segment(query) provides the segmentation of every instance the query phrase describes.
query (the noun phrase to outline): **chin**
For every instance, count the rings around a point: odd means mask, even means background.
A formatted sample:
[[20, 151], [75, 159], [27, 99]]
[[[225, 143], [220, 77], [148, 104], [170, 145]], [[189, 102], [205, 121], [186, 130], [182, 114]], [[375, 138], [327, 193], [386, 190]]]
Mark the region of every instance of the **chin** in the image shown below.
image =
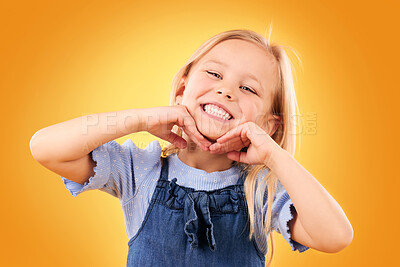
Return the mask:
[[215, 132], [199, 131], [207, 140], [213, 143], [216, 142], [217, 139], [225, 134], [226, 133], [217, 132], [219, 133]]
[[232, 125], [228, 123], [226, 124], [221, 124], [221, 123], [217, 121], [209, 120], [208, 118], [204, 119], [204, 118], [198, 122], [196, 120], [196, 124], [199, 132], [207, 139], [211, 142], [215, 142], [218, 138], [222, 136], [229, 131], [232, 126]]
[[209, 137], [205, 135], [203, 135], [205, 138], [206, 139], [212, 143], [215, 143], [216, 141], [219, 137]]

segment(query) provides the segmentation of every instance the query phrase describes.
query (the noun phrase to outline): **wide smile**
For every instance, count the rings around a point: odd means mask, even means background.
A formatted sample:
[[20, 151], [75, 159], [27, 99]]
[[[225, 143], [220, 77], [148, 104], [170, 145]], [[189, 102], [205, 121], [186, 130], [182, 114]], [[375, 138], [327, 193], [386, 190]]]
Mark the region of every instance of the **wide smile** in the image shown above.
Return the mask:
[[227, 122], [233, 119], [233, 116], [225, 109], [220, 105], [215, 103], [206, 103], [200, 105], [202, 112], [209, 117], [210, 117], [215, 120], [222, 122]]

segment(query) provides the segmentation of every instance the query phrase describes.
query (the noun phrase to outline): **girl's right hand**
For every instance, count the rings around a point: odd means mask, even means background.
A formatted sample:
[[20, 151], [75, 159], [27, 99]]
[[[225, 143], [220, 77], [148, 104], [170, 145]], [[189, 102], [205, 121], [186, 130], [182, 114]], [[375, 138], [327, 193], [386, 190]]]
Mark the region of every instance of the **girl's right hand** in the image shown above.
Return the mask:
[[208, 151], [208, 148], [211, 144], [198, 130], [192, 116], [184, 105], [179, 105], [177, 106], [172, 106], [149, 108], [143, 109], [142, 118], [142, 130], [146, 131], [158, 137], [171, 143], [180, 148], [186, 148], [187, 142], [185, 139], [176, 134], [171, 131], [174, 125], [181, 127], [184, 132], [188, 135], [191, 140], [204, 150]]

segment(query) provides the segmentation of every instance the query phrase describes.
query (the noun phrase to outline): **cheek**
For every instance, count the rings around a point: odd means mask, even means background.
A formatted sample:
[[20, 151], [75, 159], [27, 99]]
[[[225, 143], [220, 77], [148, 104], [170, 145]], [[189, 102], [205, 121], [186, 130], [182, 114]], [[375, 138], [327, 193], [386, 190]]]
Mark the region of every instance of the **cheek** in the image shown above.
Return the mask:
[[213, 81], [205, 75], [203, 74], [199, 74], [197, 75], [192, 77], [192, 78], [188, 84], [188, 86], [190, 86], [194, 88], [196, 88], [196, 90], [205, 90], [210, 87], [213, 83]]
[[265, 117], [265, 113], [263, 108], [261, 104], [255, 103], [253, 101], [248, 103], [244, 109], [244, 112], [246, 121], [258, 122], [264, 118]]

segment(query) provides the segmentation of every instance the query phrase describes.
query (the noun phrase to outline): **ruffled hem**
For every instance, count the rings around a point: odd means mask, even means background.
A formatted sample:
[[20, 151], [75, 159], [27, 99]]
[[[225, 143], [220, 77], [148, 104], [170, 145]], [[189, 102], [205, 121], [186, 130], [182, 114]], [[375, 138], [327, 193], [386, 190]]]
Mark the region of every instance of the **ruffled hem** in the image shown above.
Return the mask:
[[[74, 197], [85, 191], [102, 188], [107, 182], [109, 178], [110, 174], [110, 159], [109, 154], [107, 150], [107, 143], [100, 146], [93, 150], [90, 154], [92, 158], [96, 163], [96, 165], [93, 169], [95, 174], [89, 178], [89, 180], [83, 184], [83, 185], [70, 180], [66, 178], [61, 176], [65, 186], [69, 191], [72, 195]], [[115, 142], [114, 140], [109, 142]]]
[[298, 250], [300, 253], [305, 251], [309, 249], [309, 247], [303, 245], [291, 239], [291, 235], [289, 225], [288, 226], [289, 221], [293, 219], [293, 215], [291, 211], [291, 206], [293, 206], [294, 207], [292, 202], [287, 193], [285, 193], [285, 195], [279, 200], [281, 201], [285, 201], [285, 202], [282, 207], [281, 211], [279, 215], [279, 231], [287, 242], [290, 244], [292, 252], [293, 251]]

